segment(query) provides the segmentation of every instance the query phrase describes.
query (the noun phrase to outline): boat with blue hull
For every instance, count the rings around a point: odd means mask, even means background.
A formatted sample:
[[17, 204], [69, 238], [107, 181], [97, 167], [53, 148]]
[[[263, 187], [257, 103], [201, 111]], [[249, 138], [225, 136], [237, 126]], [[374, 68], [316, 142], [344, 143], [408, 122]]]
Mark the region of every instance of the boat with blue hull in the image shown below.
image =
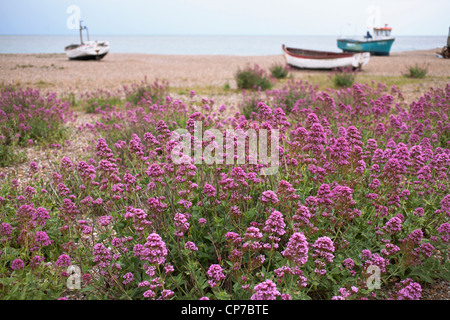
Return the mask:
[[378, 28], [374, 28], [374, 35], [372, 36], [369, 31], [367, 33], [363, 40], [341, 38], [337, 39], [337, 46], [345, 52], [370, 52], [371, 55], [377, 55], [388, 56], [395, 39], [391, 34], [392, 28], [385, 25], [384, 27]]

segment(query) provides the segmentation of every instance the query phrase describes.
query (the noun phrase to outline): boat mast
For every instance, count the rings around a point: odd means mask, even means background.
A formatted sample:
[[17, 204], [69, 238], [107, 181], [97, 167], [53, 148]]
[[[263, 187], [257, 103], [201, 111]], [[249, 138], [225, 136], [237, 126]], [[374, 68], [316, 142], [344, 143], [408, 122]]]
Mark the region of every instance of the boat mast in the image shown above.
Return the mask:
[[82, 30], [85, 29], [87, 34], [87, 39], [89, 42], [89, 37], [88, 28], [86, 26], [82, 27], [82, 20], [80, 20], [80, 41], [82, 45], [83, 43], [82, 34]]
[[80, 26], [79, 30], [80, 34], [80, 43], [83, 44], [82, 35], [82, 20], [79, 21]]

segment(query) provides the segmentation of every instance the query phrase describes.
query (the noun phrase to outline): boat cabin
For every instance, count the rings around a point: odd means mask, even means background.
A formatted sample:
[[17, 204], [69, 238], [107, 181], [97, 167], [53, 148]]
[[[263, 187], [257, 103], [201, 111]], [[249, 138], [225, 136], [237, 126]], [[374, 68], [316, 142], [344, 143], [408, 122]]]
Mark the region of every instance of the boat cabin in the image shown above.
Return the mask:
[[374, 28], [374, 32], [375, 36], [380, 37], [390, 37], [391, 35], [392, 28], [387, 26], [387, 24], [384, 25], [386, 26], [378, 28]]

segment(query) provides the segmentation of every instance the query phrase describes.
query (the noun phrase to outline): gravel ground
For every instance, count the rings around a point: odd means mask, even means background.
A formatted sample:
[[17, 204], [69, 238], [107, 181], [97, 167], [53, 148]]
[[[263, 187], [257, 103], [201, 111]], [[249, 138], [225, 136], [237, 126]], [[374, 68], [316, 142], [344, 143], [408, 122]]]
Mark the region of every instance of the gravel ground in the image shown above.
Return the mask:
[[[102, 61], [71, 61], [63, 54], [0, 54], [0, 83], [18, 83], [24, 86], [36, 86], [62, 94], [71, 92], [77, 95], [88, 91], [92, 91], [99, 88], [114, 91], [130, 84], [140, 82], [147, 76], [149, 80], [158, 79], [167, 79], [172, 87], [222, 86], [228, 82], [232, 89], [236, 87], [234, 77], [235, 71], [248, 65], [258, 64], [266, 70], [275, 63], [285, 64], [284, 55], [254, 56], [189, 55], [158, 55], [110, 53]], [[448, 82], [450, 75], [450, 60], [437, 58], [436, 54], [440, 49], [392, 53], [389, 57], [373, 56], [361, 72], [365, 75], [388, 76], [401, 76], [409, 66], [418, 65], [422, 67], [427, 66], [429, 76], [443, 78]], [[324, 71], [295, 70], [293, 74], [295, 78], [301, 78], [313, 74], [324, 74]]]

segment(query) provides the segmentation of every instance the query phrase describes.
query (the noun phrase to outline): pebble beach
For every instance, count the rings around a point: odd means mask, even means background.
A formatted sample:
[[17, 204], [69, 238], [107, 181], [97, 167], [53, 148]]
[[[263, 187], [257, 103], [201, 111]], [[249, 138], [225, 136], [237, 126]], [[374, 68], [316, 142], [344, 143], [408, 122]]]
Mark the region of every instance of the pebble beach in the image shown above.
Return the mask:
[[[250, 56], [200, 55], [159, 55], [110, 53], [100, 61], [69, 61], [64, 54], [0, 54], [0, 83], [10, 83], [39, 88], [44, 91], [51, 91], [59, 94], [70, 93], [78, 94], [99, 89], [115, 91], [126, 85], [141, 82], [146, 76], [149, 81], [156, 79], [167, 80], [171, 87], [185, 87], [223, 86], [228, 83], [231, 88], [236, 88], [234, 77], [236, 71], [248, 65], [257, 64], [266, 70], [274, 64], [285, 64], [284, 55]], [[359, 73], [365, 76], [390, 77], [401, 77], [410, 66], [428, 67], [427, 77], [418, 88], [428, 89], [427, 83], [432, 86], [445, 85], [450, 77], [450, 61], [436, 56], [440, 48], [423, 51], [393, 52], [390, 56], [372, 56], [369, 62]], [[303, 79], [309, 76], [329, 74], [329, 71], [317, 71], [293, 69], [290, 74], [297, 79]]]

